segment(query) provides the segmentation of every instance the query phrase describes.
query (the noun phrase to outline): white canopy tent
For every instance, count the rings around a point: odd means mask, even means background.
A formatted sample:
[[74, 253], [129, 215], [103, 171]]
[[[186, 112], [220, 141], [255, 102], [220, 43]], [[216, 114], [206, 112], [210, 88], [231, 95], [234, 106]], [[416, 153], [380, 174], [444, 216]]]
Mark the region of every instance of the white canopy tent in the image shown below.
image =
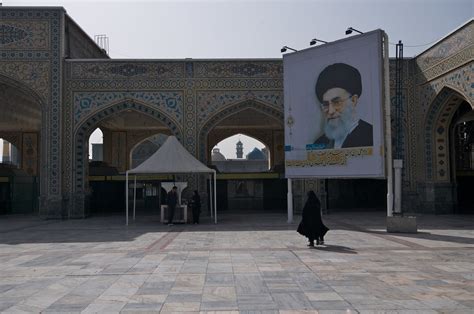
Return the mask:
[[211, 218], [214, 210], [214, 219], [216, 224], [217, 222], [216, 189], [216, 171], [204, 165], [187, 151], [180, 143], [175, 136], [169, 136], [162, 146], [151, 156], [136, 168], [126, 171], [126, 225], [128, 225], [129, 213], [129, 187], [128, 182], [129, 174], [134, 174], [134, 191], [133, 214], [133, 219], [135, 219], [136, 197], [136, 178], [138, 174], [173, 174], [196, 173], [207, 173], [213, 175], [213, 189], [211, 186], [211, 179], [209, 183], [211, 194]]

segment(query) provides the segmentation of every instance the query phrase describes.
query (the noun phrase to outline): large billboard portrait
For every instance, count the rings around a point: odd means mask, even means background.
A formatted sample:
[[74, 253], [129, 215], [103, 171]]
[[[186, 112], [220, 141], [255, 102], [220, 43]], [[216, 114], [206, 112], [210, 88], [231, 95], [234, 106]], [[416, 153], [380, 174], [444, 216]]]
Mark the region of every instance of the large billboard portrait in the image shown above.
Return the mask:
[[371, 32], [283, 56], [284, 70], [285, 149], [285, 159], [286, 177], [291, 178], [318, 177], [323, 178], [366, 178], [384, 178], [383, 93], [382, 30]]

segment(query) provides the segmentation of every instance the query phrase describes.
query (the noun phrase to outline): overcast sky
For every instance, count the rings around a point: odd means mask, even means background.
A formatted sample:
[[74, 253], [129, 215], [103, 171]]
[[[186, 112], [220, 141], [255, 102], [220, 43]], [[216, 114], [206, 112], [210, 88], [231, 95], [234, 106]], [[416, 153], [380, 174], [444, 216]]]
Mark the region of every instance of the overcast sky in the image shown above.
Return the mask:
[[[63, 6], [70, 17], [76, 21], [91, 38], [98, 34], [106, 34], [109, 38], [110, 54], [111, 58], [148, 58], [152, 59], [213, 58], [281, 58], [280, 48], [285, 45], [298, 49], [308, 48], [310, 39], [315, 38], [327, 41], [332, 41], [345, 37], [345, 31], [349, 25], [361, 31], [369, 31], [379, 28], [388, 33], [390, 43], [395, 43], [401, 40], [404, 44], [404, 57], [413, 57], [472, 18], [474, 14], [474, 0], [291, 0], [283, 1], [261, 0], [237, 0], [231, 1], [217, 0], [199, 1], [167, 0], [129, 1], [89, 0], [41, 1], [0, 0], [4, 6], [28, 5], [40, 6], [44, 5]], [[219, 147], [226, 157], [235, 158], [235, 141], [230, 148]], [[254, 148], [244, 142], [248, 152]], [[393, 56], [395, 52], [393, 44], [389, 53]]]

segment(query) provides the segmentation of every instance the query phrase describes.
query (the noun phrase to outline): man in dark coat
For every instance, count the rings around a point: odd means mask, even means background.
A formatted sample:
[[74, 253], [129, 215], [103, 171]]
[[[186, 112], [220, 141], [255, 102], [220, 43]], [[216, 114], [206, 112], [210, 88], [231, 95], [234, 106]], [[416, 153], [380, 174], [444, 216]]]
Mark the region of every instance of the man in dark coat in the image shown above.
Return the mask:
[[349, 65], [342, 63], [336, 63], [325, 68], [319, 75], [315, 88], [316, 95], [321, 105], [321, 110], [325, 118], [324, 134], [317, 138], [314, 143], [320, 149], [326, 149], [371, 146], [373, 145], [373, 128], [371, 124], [358, 118], [356, 110], [362, 90], [361, 75], [357, 69]]
[[199, 224], [199, 219], [201, 208], [201, 202], [200, 197], [197, 190], [195, 190], [192, 197], [191, 204], [193, 216], [193, 223], [195, 224]]
[[308, 238], [310, 247], [314, 247], [314, 241], [316, 238], [317, 245], [324, 244], [324, 237], [329, 229], [322, 222], [320, 202], [314, 191], [309, 191], [307, 201], [303, 209], [302, 220], [298, 227], [297, 232], [304, 236]]
[[168, 192], [167, 196], [168, 216], [168, 225], [173, 225], [173, 220], [174, 214], [178, 200], [177, 187], [175, 186], [174, 185], [170, 192]]

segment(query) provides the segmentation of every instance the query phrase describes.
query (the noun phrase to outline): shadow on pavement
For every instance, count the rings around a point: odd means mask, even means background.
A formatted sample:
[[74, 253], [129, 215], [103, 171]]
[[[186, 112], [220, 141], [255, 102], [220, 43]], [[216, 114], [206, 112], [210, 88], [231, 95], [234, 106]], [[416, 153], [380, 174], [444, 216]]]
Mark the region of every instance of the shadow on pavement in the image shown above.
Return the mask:
[[314, 249], [320, 251], [333, 252], [337, 253], [352, 254], [357, 254], [357, 251], [349, 247], [342, 246], [336, 245], [326, 245], [322, 246], [315, 246]]
[[[271, 231], [282, 231], [295, 232], [301, 217], [295, 215], [293, 223], [287, 223], [287, 213], [243, 212], [245, 213], [219, 213], [218, 218], [218, 224], [214, 224], [214, 219], [208, 216], [201, 217], [201, 224], [197, 225], [187, 224], [177, 224], [173, 226], [168, 226], [160, 222], [158, 215], [144, 216], [137, 216], [137, 221], [130, 220], [130, 225], [125, 227], [125, 215], [94, 216], [84, 219], [54, 220], [43, 220], [35, 216], [0, 216], [0, 244], [47, 243], [112, 242], [122, 242], [133, 241], [140, 237], [150, 233], [154, 237], [160, 237], [169, 233], [182, 232]], [[385, 218], [383, 213], [357, 213], [326, 214], [323, 219], [331, 230], [343, 230], [361, 232], [381, 236], [386, 238], [395, 237], [401, 237], [467, 244], [474, 244], [474, 237], [457, 236], [455, 230], [467, 231], [472, 230], [474, 216], [425, 216], [420, 220], [421, 224], [420, 229], [424, 226], [431, 232], [420, 232], [416, 234], [390, 234], [385, 232]], [[358, 254], [351, 249], [340, 246], [328, 245], [317, 249], [352, 254]], [[434, 234], [433, 230], [444, 230], [452, 234]]]
[[401, 233], [383, 233], [385, 234], [393, 236], [410, 238], [423, 239], [434, 241], [448, 242], [464, 244], [474, 244], [474, 238], [463, 237], [459, 236], [445, 235], [437, 234], [433, 234], [429, 232], [418, 232], [417, 234]]

